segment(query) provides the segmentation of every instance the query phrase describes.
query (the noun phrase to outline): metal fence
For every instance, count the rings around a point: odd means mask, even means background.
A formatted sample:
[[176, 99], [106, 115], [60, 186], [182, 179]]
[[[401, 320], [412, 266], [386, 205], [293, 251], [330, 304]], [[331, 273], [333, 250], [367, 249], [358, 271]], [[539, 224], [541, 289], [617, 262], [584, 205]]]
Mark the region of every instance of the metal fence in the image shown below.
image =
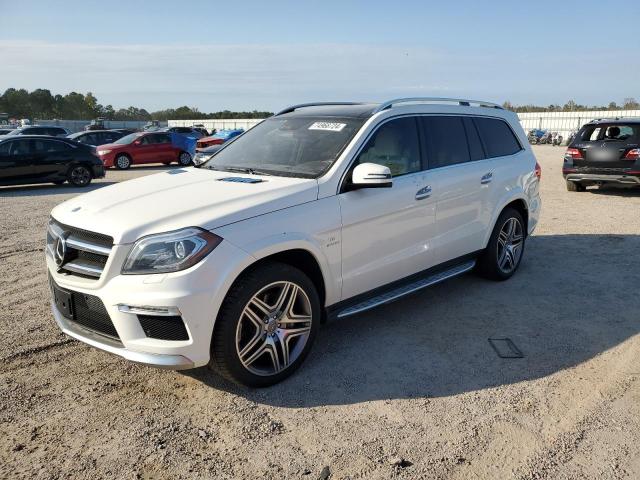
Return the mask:
[[583, 125], [594, 119], [624, 117], [640, 117], [640, 110], [616, 110], [614, 111], [581, 111], [559, 112], [536, 112], [518, 113], [521, 125], [525, 131], [536, 129], [556, 131], [566, 138], [571, 131], [579, 129]]
[[171, 127], [176, 126], [192, 126], [196, 124], [202, 124], [206, 129], [210, 131], [214, 129], [218, 131], [226, 129], [241, 129], [248, 130], [259, 123], [264, 119], [216, 119], [214, 120], [169, 120], [167, 124]]

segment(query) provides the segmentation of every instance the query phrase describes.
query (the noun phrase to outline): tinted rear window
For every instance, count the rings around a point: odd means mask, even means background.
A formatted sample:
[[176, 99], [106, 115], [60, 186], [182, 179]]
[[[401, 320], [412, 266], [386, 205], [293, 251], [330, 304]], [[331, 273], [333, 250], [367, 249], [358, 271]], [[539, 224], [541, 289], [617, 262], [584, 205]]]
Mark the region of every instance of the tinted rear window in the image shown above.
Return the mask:
[[582, 142], [603, 141], [617, 141], [629, 143], [640, 143], [640, 125], [636, 124], [600, 124], [596, 125], [590, 125], [584, 126], [576, 137], [576, 141]]
[[475, 117], [474, 121], [481, 137], [488, 157], [490, 158], [511, 155], [516, 153], [522, 149], [514, 133], [505, 121], [491, 118]]

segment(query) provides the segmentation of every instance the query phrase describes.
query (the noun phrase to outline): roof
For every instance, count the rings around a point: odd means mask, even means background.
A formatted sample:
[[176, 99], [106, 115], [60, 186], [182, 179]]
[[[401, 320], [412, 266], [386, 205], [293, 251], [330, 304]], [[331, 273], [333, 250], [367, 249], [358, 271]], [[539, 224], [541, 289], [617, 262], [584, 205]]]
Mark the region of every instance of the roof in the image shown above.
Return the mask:
[[4, 135], [0, 137], [0, 141], [9, 140], [37, 139], [58, 140], [63, 141], [68, 143], [72, 141], [70, 138], [62, 136], [44, 135]]
[[454, 98], [434, 97], [409, 97], [389, 100], [382, 103], [327, 102], [299, 104], [287, 108], [277, 113], [276, 116], [327, 116], [346, 117], [367, 118], [377, 113], [397, 106], [409, 104], [451, 104], [468, 107], [479, 107], [504, 110], [502, 106], [494, 103], [484, 101]]
[[281, 114], [280, 116], [289, 118], [294, 117], [324, 116], [337, 117], [369, 118], [380, 104], [374, 103], [357, 103], [355, 104], [332, 104], [326, 105], [320, 104], [296, 109], [292, 111]]
[[616, 117], [612, 118], [605, 118], [595, 119], [587, 123], [589, 124], [627, 124], [631, 123], [636, 124], [640, 124], [640, 117]]

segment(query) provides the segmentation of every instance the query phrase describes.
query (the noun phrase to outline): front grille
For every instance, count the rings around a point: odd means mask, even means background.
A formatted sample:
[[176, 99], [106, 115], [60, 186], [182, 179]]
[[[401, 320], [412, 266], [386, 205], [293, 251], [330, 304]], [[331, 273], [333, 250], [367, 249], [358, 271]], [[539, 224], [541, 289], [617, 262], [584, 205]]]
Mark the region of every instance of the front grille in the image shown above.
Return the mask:
[[106, 336], [119, 340], [118, 334], [104, 305], [100, 299], [95, 296], [72, 291], [73, 319], [71, 321], [85, 328]]
[[179, 316], [163, 316], [137, 315], [139, 322], [147, 337], [162, 340], [171, 340], [175, 341], [182, 340], [188, 340], [189, 338], [187, 331], [181, 317]]
[[[59, 266], [59, 270], [72, 275], [89, 278], [99, 278], [103, 271], [113, 246], [113, 238], [107, 235], [88, 231], [62, 224], [51, 218], [47, 232], [47, 251]], [[58, 240], [63, 237], [65, 248], [58, 248]]]

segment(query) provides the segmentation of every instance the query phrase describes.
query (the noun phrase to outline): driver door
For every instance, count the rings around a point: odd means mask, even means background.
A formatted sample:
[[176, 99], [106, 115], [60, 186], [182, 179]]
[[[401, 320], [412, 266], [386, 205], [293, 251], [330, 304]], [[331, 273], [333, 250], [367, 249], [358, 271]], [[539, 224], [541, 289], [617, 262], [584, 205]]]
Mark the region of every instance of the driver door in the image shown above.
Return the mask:
[[[431, 242], [435, 234], [435, 202], [430, 192], [431, 186], [426, 183], [419, 145], [417, 121], [416, 117], [402, 117], [386, 121], [371, 135], [351, 166], [346, 182], [339, 196], [342, 219], [342, 264], [343, 286], [342, 299], [347, 299], [434, 266]], [[371, 188], [349, 189], [350, 173], [357, 164], [366, 162], [389, 166], [393, 177], [392, 188]]]

